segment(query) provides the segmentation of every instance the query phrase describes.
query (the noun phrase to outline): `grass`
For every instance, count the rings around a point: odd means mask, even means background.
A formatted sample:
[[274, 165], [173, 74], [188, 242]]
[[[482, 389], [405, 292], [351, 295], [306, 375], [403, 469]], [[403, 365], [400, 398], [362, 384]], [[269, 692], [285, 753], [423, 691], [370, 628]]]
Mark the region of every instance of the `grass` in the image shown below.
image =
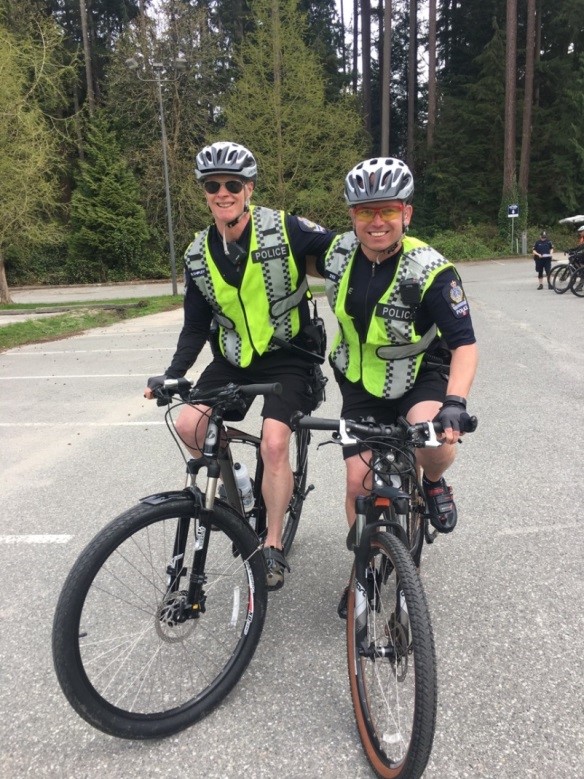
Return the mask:
[[15, 315], [15, 323], [0, 326], [0, 351], [28, 344], [56, 340], [78, 334], [92, 328], [106, 326], [124, 320], [176, 309], [182, 306], [183, 296], [168, 296], [88, 302], [74, 302], [56, 306], [36, 304], [0, 304], [0, 315], [6, 311], [20, 310], [49, 311], [63, 311], [46, 317], [18, 322], [18, 315]]

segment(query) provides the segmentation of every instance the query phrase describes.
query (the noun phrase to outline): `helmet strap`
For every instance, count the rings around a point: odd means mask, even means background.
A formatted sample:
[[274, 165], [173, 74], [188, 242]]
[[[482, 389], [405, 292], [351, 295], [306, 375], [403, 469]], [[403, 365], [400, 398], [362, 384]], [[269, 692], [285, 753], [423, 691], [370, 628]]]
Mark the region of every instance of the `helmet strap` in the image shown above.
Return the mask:
[[249, 212], [249, 203], [250, 202], [246, 201], [244, 207], [244, 209], [240, 215], [233, 220], [227, 223], [226, 226], [229, 228], [231, 228], [238, 224], [245, 214]]

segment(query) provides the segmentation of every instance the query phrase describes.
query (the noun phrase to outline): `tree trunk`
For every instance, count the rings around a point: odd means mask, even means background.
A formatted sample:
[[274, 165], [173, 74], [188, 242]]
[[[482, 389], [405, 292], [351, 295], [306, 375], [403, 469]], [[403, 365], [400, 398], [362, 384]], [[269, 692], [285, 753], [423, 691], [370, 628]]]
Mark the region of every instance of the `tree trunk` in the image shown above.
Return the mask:
[[359, 0], [353, 0], [353, 50], [352, 75], [353, 93], [357, 95], [358, 87], [358, 61], [359, 39]]
[[437, 96], [436, 83], [436, 26], [437, 22], [436, 11], [436, 0], [429, 0], [429, 31], [428, 54], [428, 109], [427, 132], [427, 148], [429, 153], [433, 146], [436, 121]]
[[92, 65], [91, 48], [89, 39], [89, 35], [87, 11], [85, 0], [79, 0], [79, 5], [81, 21], [85, 67], [86, 77], [87, 97], [90, 117], [93, 117], [95, 109], [95, 98], [93, 82]]
[[503, 195], [512, 194], [516, 183], [516, 77], [517, 53], [517, 0], [507, 0], [506, 37], [506, 74], [505, 97], [504, 144]]
[[345, 38], [346, 34], [345, 18], [344, 13], [344, 4], [342, 1], [340, 4], [340, 10], [341, 32], [342, 36], [341, 43], [341, 52], [343, 73], [345, 76], [347, 72], [346, 54], [347, 56], [346, 46], [346, 42]]
[[362, 79], [364, 120], [366, 132], [371, 135], [372, 120], [371, 77], [371, 5], [370, 0], [361, 0], [362, 53]]
[[519, 192], [527, 199], [529, 176], [531, 144], [534, 77], [535, 43], [535, 0], [527, 0], [526, 60], [525, 73], [524, 103], [523, 108], [522, 135], [519, 175]]
[[0, 252], [0, 304], [10, 304], [14, 302], [11, 297], [10, 294], [6, 276], [4, 255], [1, 249]]
[[391, 35], [392, 27], [391, 23], [392, 9], [392, 0], [385, 0], [384, 8], [383, 39], [383, 56], [382, 60], [383, 64], [382, 82], [381, 131], [381, 154], [389, 157], [390, 135], [391, 85]]
[[410, 0], [409, 5], [409, 40], [408, 63], [408, 85], [407, 108], [407, 163], [413, 168], [414, 154], [415, 122], [416, 91], [417, 87], [417, 0]]

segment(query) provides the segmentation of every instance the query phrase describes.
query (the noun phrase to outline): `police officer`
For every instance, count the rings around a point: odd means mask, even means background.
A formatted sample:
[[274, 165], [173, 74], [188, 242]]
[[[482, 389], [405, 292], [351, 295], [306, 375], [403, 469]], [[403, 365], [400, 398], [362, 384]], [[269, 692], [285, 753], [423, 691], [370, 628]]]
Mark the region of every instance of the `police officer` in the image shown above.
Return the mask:
[[[182, 378], [192, 366], [209, 336], [211, 323], [216, 331], [212, 342], [214, 357], [197, 382], [197, 388], [208, 390], [229, 383], [246, 384], [279, 381], [283, 387], [282, 395], [265, 397], [262, 413], [263, 421], [261, 450], [265, 468], [263, 492], [268, 518], [268, 530], [264, 545], [269, 589], [279, 589], [283, 584], [285, 570], [290, 570], [282, 549], [283, 520], [292, 492], [292, 473], [288, 458], [291, 431], [289, 421], [293, 412], [313, 410], [307, 388], [311, 364], [301, 352], [291, 351], [281, 344], [302, 344], [302, 331], [309, 323], [307, 265], [313, 270], [316, 258], [326, 253], [334, 234], [305, 219], [260, 206], [250, 205], [257, 176], [257, 161], [247, 148], [232, 142], [218, 142], [203, 148], [196, 158], [196, 175], [202, 186], [214, 223], [197, 234], [185, 253], [185, 278], [184, 323], [173, 358], [164, 375], [150, 378], [144, 396], [153, 397], [152, 390], [166, 378]], [[189, 450], [198, 455], [206, 428], [206, 406], [184, 406], [176, 422], [177, 432]]]
[[543, 275], [545, 271], [547, 282], [548, 289], [553, 289], [550, 279], [553, 245], [546, 232], [542, 231], [539, 239], [534, 243], [533, 252], [536, 272], [538, 276], [538, 290], [543, 289]]
[[[430, 521], [439, 532], [450, 533], [458, 521], [452, 491], [442, 475], [453, 462], [478, 358], [469, 306], [459, 276], [453, 264], [423, 242], [407, 235], [413, 212], [414, 181], [410, 169], [396, 158], [374, 158], [359, 163], [345, 178], [345, 196], [354, 230], [335, 237], [325, 259], [316, 265], [325, 277], [326, 293], [340, 326], [329, 357], [342, 395], [342, 417], [353, 419], [372, 417], [379, 423], [392, 424], [402, 415], [411, 423], [436, 419], [444, 426], [443, 447], [416, 450], [417, 461], [424, 470], [423, 484]], [[346, 511], [350, 528], [355, 520], [354, 509], [355, 497], [362, 492], [368, 476], [368, 456], [358, 445], [343, 448], [346, 467]], [[346, 590], [339, 605], [339, 616], [346, 617]]]

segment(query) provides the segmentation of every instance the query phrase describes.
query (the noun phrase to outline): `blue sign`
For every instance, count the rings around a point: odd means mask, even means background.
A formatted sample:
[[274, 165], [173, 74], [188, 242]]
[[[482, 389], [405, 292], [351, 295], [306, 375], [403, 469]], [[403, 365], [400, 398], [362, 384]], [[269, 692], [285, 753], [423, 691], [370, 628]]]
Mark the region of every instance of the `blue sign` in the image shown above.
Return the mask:
[[517, 204], [510, 204], [512, 205], [508, 205], [508, 217], [511, 218], [515, 218], [519, 216], [519, 205]]

